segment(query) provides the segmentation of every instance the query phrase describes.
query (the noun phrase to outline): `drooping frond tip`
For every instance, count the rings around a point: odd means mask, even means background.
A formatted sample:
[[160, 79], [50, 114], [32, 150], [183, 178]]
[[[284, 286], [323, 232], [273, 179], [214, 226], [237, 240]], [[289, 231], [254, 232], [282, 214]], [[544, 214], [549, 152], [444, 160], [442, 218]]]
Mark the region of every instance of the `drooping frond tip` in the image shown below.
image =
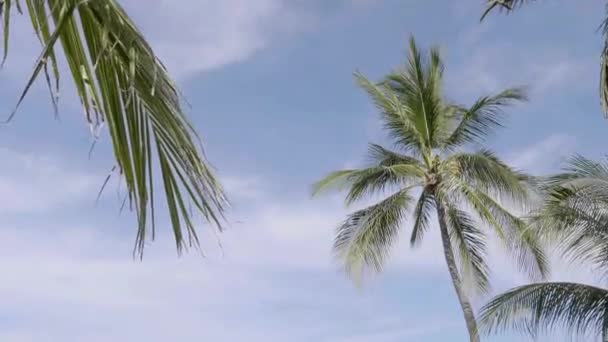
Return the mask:
[[600, 91], [600, 101], [603, 113], [605, 118], [608, 118], [608, 18], [605, 26], [604, 33], [607, 41], [601, 56], [600, 85], [599, 89]]
[[536, 0], [487, 0], [486, 10], [483, 13], [480, 19], [480, 22], [483, 21], [488, 14], [495, 9], [502, 10], [509, 12], [514, 10], [515, 8], [523, 5], [526, 3], [534, 2]]
[[523, 102], [528, 100], [527, 91], [525, 87], [519, 87], [515, 88], [510, 88], [493, 95], [483, 96], [478, 99], [469, 108], [457, 105], [451, 105], [450, 108], [459, 119], [459, 122], [447, 138], [444, 144], [446, 148], [452, 148], [471, 143], [481, 143], [497, 129], [503, 127], [507, 117], [504, 111], [505, 108], [519, 102]]
[[357, 281], [360, 281], [364, 274], [370, 272], [378, 272], [382, 270], [386, 258], [398, 236], [399, 227], [406, 214], [412, 199], [408, 192], [410, 188], [399, 191], [380, 202], [351, 214], [345, 222], [339, 226], [334, 242], [334, 250], [338, 259], [343, 262], [347, 273]]
[[450, 205], [447, 211], [447, 222], [449, 230], [450, 241], [452, 245], [460, 265], [459, 269], [464, 281], [473, 285], [472, 289], [481, 294], [486, 294], [490, 289], [490, 283], [489, 278], [490, 272], [489, 267], [486, 262], [487, 257], [486, 244], [486, 237], [482, 230], [478, 229], [470, 215], [454, 206]]
[[539, 283], [516, 288], [496, 297], [481, 309], [480, 322], [483, 331], [489, 334], [502, 332], [506, 330], [513, 330], [533, 336], [550, 332], [556, 328], [563, 327], [567, 329], [572, 337], [576, 337], [593, 336], [603, 336], [602, 340], [606, 340], [607, 322], [607, 312], [608, 294], [606, 290], [587, 285], [571, 283]]
[[[61, 48], [84, 110], [86, 120], [93, 128], [105, 123], [111, 139], [117, 166], [126, 184], [129, 201], [137, 216], [138, 230], [135, 250], [141, 256], [150, 229], [154, 238], [156, 207], [153, 171], [158, 168], [178, 252], [189, 246], [198, 247], [199, 243], [191, 213], [192, 209], [201, 214], [203, 218], [221, 230], [223, 222], [223, 211], [227, 202], [221, 187], [206, 160], [198, 136], [181, 107], [181, 99], [176, 86], [146, 40], [116, 0], [83, 1], [79, 0], [25, 0], [32, 25], [42, 45], [42, 51], [35, 64], [30, 78], [17, 104], [17, 109], [42, 71], [52, 92], [51, 81], [53, 77], [58, 88], [59, 70], [55, 50]], [[4, 30], [4, 54], [8, 53], [11, 4], [19, 5], [19, 1], [0, 0]], [[46, 73], [49, 62], [52, 66], [53, 76]], [[17, 112], [15, 108], [8, 120]]]

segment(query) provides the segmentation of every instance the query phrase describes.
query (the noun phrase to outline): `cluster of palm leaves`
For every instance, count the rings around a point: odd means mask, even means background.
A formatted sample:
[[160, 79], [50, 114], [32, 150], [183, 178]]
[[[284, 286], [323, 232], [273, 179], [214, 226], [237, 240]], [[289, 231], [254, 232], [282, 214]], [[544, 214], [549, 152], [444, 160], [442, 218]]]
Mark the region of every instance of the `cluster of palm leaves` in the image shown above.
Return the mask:
[[[566, 258], [591, 264], [595, 270], [604, 275], [608, 274], [608, 160], [599, 162], [577, 156], [572, 158], [564, 172], [546, 180], [542, 188], [544, 200], [541, 206], [530, 218], [530, 225], [557, 247]], [[573, 337], [598, 337], [603, 341], [608, 341], [608, 289], [579, 283], [553, 282], [532, 284], [513, 289], [496, 297], [481, 309], [481, 322], [488, 333], [510, 330], [522, 331], [534, 336], [560, 326], [565, 326]], [[601, 24], [605, 41], [601, 59], [600, 82], [600, 98], [605, 115], [608, 115], [608, 18]], [[509, 12], [533, 0], [488, 0], [482, 19], [495, 8]]]
[[15, 109], [7, 120], [12, 119], [37, 77], [44, 76], [56, 111], [61, 67], [57, 50], [61, 50], [81, 102], [86, 120], [95, 133], [102, 126], [107, 127], [113, 147], [116, 164], [114, 168], [121, 175], [127, 190], [125, 199], [137, 215], [138, 226], [135, 252], [141, 254], [148, 237], [153, 239], [155, 234], [155, 207], [154, 170], [158, 169], [178, 251], [189, 246], [198, 246], [198, 239], [191, 213], [195, 210], [221, 230], [223, 220], [222, 213], [226, 204], [225, 196], [203, 154], [199, 138], [183, 112], [179, 91], [162, 64], [135, 25], [116, 0], [0, 0], [0, 25], [3, 30], [3, 63], [9, 53], [11, 21], [27, 17], [14, 15], [26, 13], [41, 44], [41, 52]]
[[[564, 256], [570, 259], [588, 262], [597, 270], [604, 274], [608, 274], [608, 163], [593, 161], [577, 155], [569, 162], [569, 166], [563, 173], [549, 178], [544, 187], [545, 199], [542, 205], [531, 218], [531, 225], [557, 246]], [[524, 331], [535, 335], [549, 330], [557, 326], [567, 326], [573, 335], [600, 336], [603, 342], [608, 340], [608, 289], [573, 283], [538, 283], [517, 288], [495, 298], [483, 308], [481, 320], [488, 332], [495, 332], [510, 328]]]

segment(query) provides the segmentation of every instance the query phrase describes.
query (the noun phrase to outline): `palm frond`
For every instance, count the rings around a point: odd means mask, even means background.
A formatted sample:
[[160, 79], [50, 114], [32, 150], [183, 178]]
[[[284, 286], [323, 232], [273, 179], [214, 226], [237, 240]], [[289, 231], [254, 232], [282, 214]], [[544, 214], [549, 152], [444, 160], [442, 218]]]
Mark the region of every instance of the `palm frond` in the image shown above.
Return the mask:
[[604, 161], [595, 161], [580, 155], [575, 155], [568, 160], [567, 165], [564, 169], [564, 172], [560, 173], [549, 178], [546, 183], [548, 187], [559, 186], [575, 186], [579, 187], [584, 186], [599, 187], [603, 189], [608, 188], [608, 162]]
[[459, 106], [453, 106], [455, 113], [452, 121], [455, 121], [455, 127], [444, 143], [445, 147], [451, 148], [470, 143], [482, 143], [490, 135], [494, 133], [495, 129], [503, 127], [506, 116], [504, 112], [505, 107], [527, 100], [527, 95], [524, 88], [509, 88], [495, 95], [480, 97], [470, 108], [466, 108]]
[[410, 240], [410, 246], [417, 246], [421, 241], [425, 232], [428, 230], [431, 211], [434, 206], [434, 197], [432, 191], [429, 187], [425, 187], [422, 191], [415, 208], [413, 213], [414, 219], [414, 223]]
[[392, 166], [401, 164], [406, 165], [416, 165], [421, 168], [423, 167], [419, 160], [413, 157], [389, 150], [377, 144], [370, 144], [368, 153], [372, 165], [385, 166]]
[[447, 216], [447, 222], [449, 229], [451, 242], [455, 249], [457, 257], [460, 262], [460, 270], [464, 280], [468, 283], [474, 284], [476, 291], [482, 294], [486, 294], [490, 290], [489, 273], [489, 267], [486, 262], [487, 253], [486, 248], [486, 238], [482, 231], [475, 227], [473, 219], [465, 212], [452, 205], [448, 205]]
[[[603, 21], [601, 25], [602, 32], [604, 37], [604, 45], [601, 57], [600, 70], [600, 82], [599, 86], [600, 96], [600, 101], [602, 109], [604, 113], [604, 117], [608, 119], [608, 15], [605, 15], [605, 19]], [[605, 13], [608, 14], [608, 3], [605, 6]]]
[[409, 42], [409, 53], [408, 62], [402, 70], [389, 74], [381, 84], [387, 89], [398, 96], [401, 105], [410, 125], [420, 134], [422, 148], [427, 150], [437, 147], [439, 139], [444, 133], [445, 123], [442, 104], [441, 89], [443, 79], [443, 65], [437, 48], [431, 48], [428, 57], [422, 55], [412, 36]]
[[604, 162], [598, 162], [579, 156], [574, 156], [569, 162], [563, 173], [552, 176], [545, 181], [543, 189], [546, 199], [541, 210], [536, 215], [543, 220], [551, 221], [556, 227], [548, 227], [547, 233], [556, 232], [560, 233], [575, 226], [581, 226], [601, 231], [607, 229], [601, 226], [603, 222], [602, 216], [608, 215], [608, 165]]
[[604, 274], [608, 275], [607, 267], [608, 263], [608, 167], [603, 163], [576, 156], [571, 161], [565, 172], [554, 176], [549, 179], [545, 188], [545, 201], [539, 211], [535, 213], [535, 223], [549, 241], [555, 243], [565, 256], [573, 260], [590, 262], [599, 268]]
[[[452, 201], [459, 203], [466, 201], [484, 223], [493, 229], [496, 235], [504, 245], [506, 250], [514, 256], [519, 267], [534, 279], [546, 277], [549, 271], [549, 267], [547, 258], [542, 247], [541, 241], [537, 230], [522, 219], [512, 214], [492, 198], [486, 194], [473, 188], [463, 181], [455, 178], [451, 180], [452, 188]], [[461, 195], [455, 196], [458, 192]]]
[[587, 285], [572, 283], [542, 283], [529, 285], [513, 289], [495, 298], [481, 309], [480, 321], [481, 329], [488, 333], [496, 333], [508, 330], [514, 330], [536, 336], [543, 333], [549, 332], [556, 328], [563, 327], [567, 328], [572, 337], [582, 337], [591, 335], [602, 336], [605, 332], [608, 327], [608, 291]]
[[418, 164], [396, 164], [388, 166], [378, 166], [361, 169], [335, 171], [313, 185], [313, 197], [325, 191], [338, 190], [338, 191], [347, 189], [348, 193], [345, 200], [347, 204], [351, 204], [368, 195], [380, 193], [387, 191], [396, 186], [418, 184], [423, 175], [423, 171]]
[[[85, 0], [25, 0], [32, 25], [42, 45], [42, 51], [17, 104], [18, 108], [41, 73], [45, 74], [49, 88], [56, 95], [59, 79], [56, 50], [62, 48], [88, 123], [96, 129], [104, 123], [108, 128], [117, 165], [127, 186], [128, 198], [139, 220], [135, 251], [141, 255], [150, 229], [154, 237], [155, 213], [153, 164], [158, 161], [168, 209], [178, 252], [188, 245], [198, 247], [198, 238], [188, 209], [190, 204], [208, 221], [221, 230], [226, 199], [221, 188], [203, 154], [198, 136], [186, 117], [180, 103], [178, 90], [162, 64], [135, 25], [116, 0], [89, 1]], [[19, 1], [4, 0], [1, 5], [4, 12], [1, 20], [4, 27], [4, 53], [8, 53], [10, 18], [13, 5], [19, 5]], [[49, 62], [53, 71], [51, 78], [47, 69]], [[8, 120], [17, 112], [15, 108]], [[53, 76], [55, 87], [51, 86]]]
[[348, 218], [338, 229], [334, 244], [334, 250], [337, 256], [344, 264], [347, 273], [357, 279], [370, 270], [377, 272], [381, 271], [391, 247], [398, 236], [400, 225], [404, 218], [412, 199], [407, 188], [390, 196], [379, 203], [353, 213]]
[[604, 208], [598, 208], [590, 205], [585, 207], [569, 206], [562, 206], [558, 215], [554, 215], [552, 221], [558, 237], [556, 245], [569, 260], [589, 262], [596, 266], [605, 276], [608, 276], [608, 211]]
[[375, 84], [359, 73], [355, 73], [355, 77], [360, 87], [365, 90], [373, 101], [380, 112], [384, 128], [392, 139], [403, 149], [418, 154], [422, 152], [424, 140], [422, 136], [410, 122], [407, 116], [406, 110], [395, 93], [383, 86]]
[[494, 9], [503, 10], [509, 12], [513, 10], [518, 7], [520, 7], [525, 4], [533, 2], [536, 0], [487, 0], [487, 6], [480, 19], [482, 22], [488, 14]]
[[529, 201], [531, 193], [531, 184], [532, 177], [520, 171], [513, 169], [500, 160], [494, 153], [488, 150], [481, 150], [474, 153], [458, 153], [451, 156], [446, 160], [446, 164], [445, 172], [452, 173], [474, 188], [499, 198], [504, 201], [508, 201], [525, 206]]
[[606, 42], [605, 43], [601, 58], [600, 69], [600, 82], [599, 86], [600, 96], [600, 102], [602, 109], [605, 118], [608, 118], [608, 19], [604, 25], [604, 34]]

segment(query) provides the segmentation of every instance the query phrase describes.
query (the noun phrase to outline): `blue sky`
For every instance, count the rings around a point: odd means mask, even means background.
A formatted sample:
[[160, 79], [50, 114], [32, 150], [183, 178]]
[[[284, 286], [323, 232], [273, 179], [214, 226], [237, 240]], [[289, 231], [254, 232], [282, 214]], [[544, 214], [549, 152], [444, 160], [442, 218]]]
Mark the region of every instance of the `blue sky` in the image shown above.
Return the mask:
[[[510, 124], [489, 143], [507, 161], [536, 173], [554, 172], [566, 156], [576, 151], [595, 158], [605, 154], [607, 122], [602, 119], [598, 96], [598, 66], [602, 37], [596, 30], [603, 16], [603, 5], [590, 2], [540, 2], [510, 16], [494, 15], [480, 25], [481, 1], [359, 0], [313, 1], [289, 0], [180, 0], [179, 6], [170, 0], [122, 1], [174, 74], [192, 106], [191, 117], [204, 138], [207, 152], [233, 201], [230, 230], [221, 236], [221, 252], [214, 234], [202, 225], [206, 257], [193, 253], [177, 258], [168, 233], [149, 245], [143, 263], [131, 259], [135, 219], [128, 213], [120, 213], [119, 183], [112, 182], [101, 202], [95, 205], [95, 195], [113, 164], [108, 139], [103, 133], [91, 159], [87, 155], [92, 140], [66, 76], [63, 81], [60, 120], [55, 120], [42, 83], [34, 89], [10, 126], [0, 127], [0, 215], [0, 268], [4, 275], [0, 285], [0, 341], [313, 341], [344, 342], [367, 341], [466, 341], [465, 327], [443, 265], [437, 235], [430, 234], [422, 247], [412, 252], [406, 243], [398, 245], [386, 272], [357, 289], [340, 271], [330, 255], [333, 230], [349, 211], [335, 195], [312, 201], [309, 197], [310, 184], [329, 171], [362, 163], [368, 142], [384, 141], [373, 106], [352, 79], [355, 69], [375, 79], [399, 65], [405, 56], [407, 38], [412, 33], [422, 46], [440, 45], [446, 64], [446, 93], [462, 103], [512, 85], [530, 85], [532, 102], [512, 108]], [[0, 74], [0, 105], [8, 114], [39, 51], [23, 18], [13, 30], [10, 58]], [[496, 292], [524, 282], [497, 249], [493, 261]], [[579, 268], [556, 264], [554, 278], [596, 281]], [[486, 341], [510, 341], [513, 337], [505, 336]]]

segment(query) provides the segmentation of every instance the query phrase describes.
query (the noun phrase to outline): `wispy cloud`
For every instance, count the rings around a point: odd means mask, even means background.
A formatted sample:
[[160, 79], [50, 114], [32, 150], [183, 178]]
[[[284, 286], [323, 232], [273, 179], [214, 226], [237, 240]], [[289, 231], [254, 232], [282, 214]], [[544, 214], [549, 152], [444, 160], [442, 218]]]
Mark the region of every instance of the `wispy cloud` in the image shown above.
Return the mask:
[[238, 0], [217, 1], [209, 0], [190, 0], [182, 1], [178, 4], [170, 0], [148, 0], [144, 10], [140, 5], [140, 1], [130, 0], [123, 3], [140, 26], [172, 73], [180, 77], [221, 67], [225, 65], [242, 61], [266, 46], [274, 39], [286, 34], [297, 32], [310, 24], [309, 20], [314, 20], [314, 15], [305, 11], [298, 11], [294, 4], [283, 0], [260, 0], [256, 1]]
[[[193, 253], [177, 259], [171, 239], [166, 232], [148, 249], [143, 263], [130, 259], [133, 237], [131, 233], [78, 222], [89, 222], [84, 216], [70, 223], [29, 220], [26, 225], [4, 223], [0, 230], [0, 268], [10, 275], [0, 285], [0, 292], [6, 300], [0, 313], [0, 339], [15, 341], [51, 341], [55, 340], [124, 341], [144, 339], [148, 341], [207, 339], [217, 341], [231, 341], [245, 339], [252, 341], [307, 341], [311, 340], [340, 341], [372, 340], [376, 341], [427, 340], [441, 333], [431, 325], [386, 323], [371, 324], [373, 318], [400, 316], [372, 291], [359, 291], [340, 273], [330, 254], [333, 231], [349, 211], [336, 196], [312, 201], [305, 199], [286, 202], [266, 191], [262, 178], [242, 178], [234, 175], [228, 186], [231, 193], [240, 194], [239, 201], [254, 203], [231, 214], [232, 227], [221, 238], [224, 254], [216, 253], [215, 237], [202, 228], [207, 259]], [[67, 205], [88, 192], [89, 177], [66, 167], [66, 161], [2, 150], [2, 159], [11, 161], [3, 175], [23, 193], [4, 193], [8, 197], [28, 195], [15, 202], [38, 203], [44, 211], [60, 204]], [[439, 239], [432, 231], [420, 249], [414, 252], [408, 248], [406, 235], [403, 243], [395, 248], [394, 257], [388, 268], [389, 273], [428, 278], [444, 274]], [[527, 155], [526, 164], [545, 155], [533, 146], [517, 155]], [[440, 315], [430, 316], [417, 317], [422, 321], [431, 319], [435, 324], [447, 318]], [[36, 181], [31, 186], [17, 177]], [[31, 210], [30, 205], [12, 210]], [[363, 328], [353, 332], [353, 324]], [[451, 324], [445, 320], [442, 329]], [[293, 321], [303, 322], [294, 326]]]
[[567, 157], [573, 152], [576, 146], [575, 138], [566, 134], [553, 134], [519, 151], [510, 153], [507, 157], [509, 164], [522, 169], [539, 174], [543, 174], [552, 171], [558, 171]]
[[[122, 3], [173, 75], [178, 78], [184, 78], [200, 72], [211, 70], [248, 59], [256, 52], [268, 46], [274, 39], [278, 39], [311, 27], [318, 15], [306, 7], [283, 0], [259, 0], [255, 1], [239, 0], [216, 1], [210, 0], [185, 0], [178, 3], [168, 0], [148, 0], [143, 8], [139, 0], [127, 0]], [[12, 22], [9, 58], [5, 67], [1, 70], [2, 74], [10, 76], [12, 80], [25, 80], [32, 68], [42, 48], [36, 39], [27, 16], [14, 13]]]
[[527, 86], [531, 89], [533, 102], [541, 101], [550, 94], [567, 89], [572, 92], [570, 85], [577, 84], [578, 89], [588, 90], [589, 78], [595, 78], [597, 71], [589, 58], [581, 58], [565, 48], [543, 44], [531, 44], [522, 40], [517, 43], [501, 41], [497, 42], [493, 37], [497, 34], [495, 26], [491, 21], [469, 27], [461, 32], [457, 40], [459, 48], [449, 55], [447, 78], [449, 90], [453, 91], [455, 95], [467, 98], [479, 96], [486, 93], [499, 91], [511, 86]]
[[85, 195], [94, 196], [94, 186], [101, 186], [100, 179], [83, 171], [73, 169], [58, 157], [19, 152], [11, 149], [1, 148], [0, 153], [0, 158], [3, 162], [3, 167], [0, 173], [0, 213], [4, 214], [27, 213], [47, 211], [69, 203], [73, 203]]
[[401, 341], [407, 340], [411, 342], [426, 341], [431, 337], [441, 333], [446, 333], [454, 328], [462, 325], [460, 321], [447, 321], [435, 320], [432, 322], [424, 322], [412, 320], [406, 320], [394, 319], [370, 329], [366, 332], [360, 332], [355, 335], [334, 340], [331, 342], [361, 342], [376, 341], [380, 342]]

